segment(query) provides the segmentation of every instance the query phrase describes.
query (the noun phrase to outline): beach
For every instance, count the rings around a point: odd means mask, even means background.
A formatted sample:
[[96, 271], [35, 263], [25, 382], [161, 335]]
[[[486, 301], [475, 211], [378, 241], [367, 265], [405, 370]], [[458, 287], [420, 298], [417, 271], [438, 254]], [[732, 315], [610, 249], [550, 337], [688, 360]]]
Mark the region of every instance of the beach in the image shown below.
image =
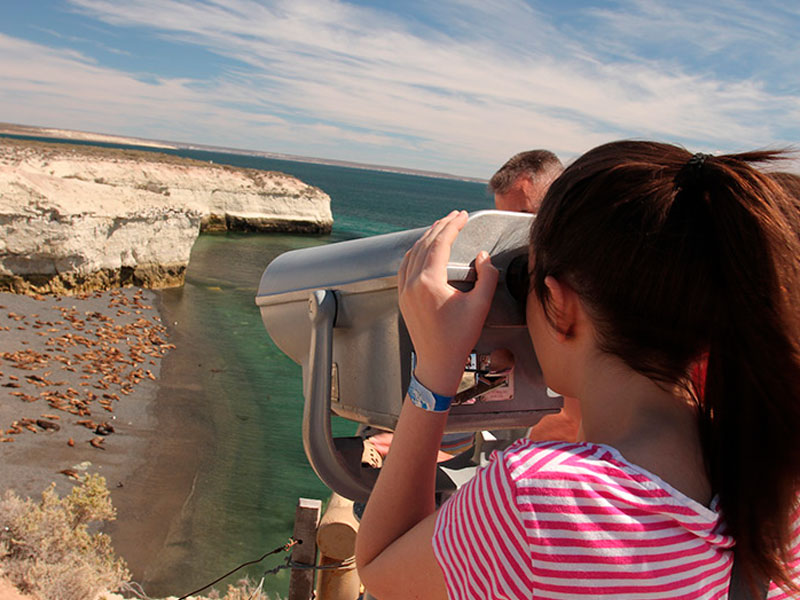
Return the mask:
[[155, 294], [129, 288], [78, 297], [30, 296], [0, 293], [0, 419], [3, 460], [0, 466], [0, 485], [24, 495], [34, 495], [54, 480], [60, 492], [68, 491], [72, 481], [88, 470], [105, 475], [109, 487], [121, 489], [132, 472], [131, 459], [144, 456], [143, 448], [154, 431], [152, 405], [163, 356], [171, 347], [166, 338], [166, 330], [153, 304]]
[[159, 296], [154, 292], [137, 288], [124, 288], [77, 297], [29, 296], [0, 292], [0, 454], [0, 488], [35, 498], [52, 482], [63, 496], [88, 472], [104, 475], [119, 517], [110, 527], [115, 550], [128, 560], [133, 571], [142, 574], [157, 555], [169, 532], [171, 518], [179, 509], [191, 487], [191, 465], [195, 451], [169, 448], [185, 439], [184, 435], [163, 435], [156, 404], [159, 394], [158, 381], [164, 359], [174, 347], [158, 310]]

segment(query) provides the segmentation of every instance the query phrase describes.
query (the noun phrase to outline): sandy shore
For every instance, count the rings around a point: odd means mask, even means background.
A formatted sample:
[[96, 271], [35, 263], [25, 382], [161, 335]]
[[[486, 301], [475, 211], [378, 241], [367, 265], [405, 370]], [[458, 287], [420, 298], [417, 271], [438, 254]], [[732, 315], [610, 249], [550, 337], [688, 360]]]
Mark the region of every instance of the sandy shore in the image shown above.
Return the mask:
[[[138, 473], [145, 471], [158, 437], [155, 404], [162, 359], [172, 348], [156, 307], [157, 297], [154, 292], [129, 288], [92, 294], [86, 297], [31, 297], [0, 292], [0, 458], [0, 492], [11, 488], [21, 495], [36, 497], [53, 481], [61, 494], [66, 494], [86, 471], [104, 475], [116, 506], [147, 506], [150, 490], [137, 484]], [[136, 531], [141, 516], [121, 508], [114, 530]]]
[[91, 141], [131, 145], [145, 147], [173, 149], [178, 147], [174, 144], [153, 140], [137, 138], [71, 130], [21, 125], [5, 123], [0, 123], [0, 134], [41, 137], [49, 137], [70, 140]]
[[82, 297], [28, 296], [0, 292], [0, 441], [0, 494], [11, 488], [21, 495], [36, 498], [53, 481], [60, 495], [66, 495], [87, 470], [105, 476], [117, 514], [117, 520], [105, 526], [117, 554], [126, 560], [135, 581], [163, 596], [160, 590], [172, 590], [175, 566], [183, 564], [193, 533], [185, 517], [191, 506], [198, 464], [211, 459], [203, 441], [209, 429], [195, 403], [202, 391], [194, 367], [200, 359], [194, 355], [191, 340], [185, 340], [177, 329], [166, 324], [182, 317], [164, 306], [164, 295], [180, 295], [181, 289], [156, 292], [134, 288], [123, 288]]

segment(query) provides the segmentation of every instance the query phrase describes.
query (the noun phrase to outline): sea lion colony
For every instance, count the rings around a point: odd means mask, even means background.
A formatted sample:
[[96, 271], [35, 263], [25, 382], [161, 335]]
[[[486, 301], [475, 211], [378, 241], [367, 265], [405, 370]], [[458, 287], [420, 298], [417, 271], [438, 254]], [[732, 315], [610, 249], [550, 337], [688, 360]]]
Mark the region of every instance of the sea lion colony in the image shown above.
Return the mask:
[[[64, 441], [67, 446], [74, 447], [83, 427], [91, 437], [82, 442], [104, 451], [105, 437], [115, 433], [114, 407], [143, 380], [156, 378], [151, 369], [158, 365], [158, 360], [174, 346], [166, 341], [166, 330], [157, 314], [150, 319], [140, 315], [153, 308], [143, 303], [141, 289], [131, 296], [114, 289], [109, 296], [108, 308], [116, 312], [114, 318], [99, 311], [86, 311], [82, 314], [73, 306], [68, 306], [69, 298], [54, 298], [55, 302], [47, 317], [39, 314], [17, 314], [13, 312], [0, 313], [0, 338], [3, 332], [13, 332], [20, 349], [0, 351], [0, 386], [11, 389], [10, 395], [20, 400], [19, 417], [0, 430], [0, 442], [13, 442], [17, 435], [42, 433], [49, 435], [66, 429], [75, 431]], [[35, 351], [26, 332], [47, 338], [44, 351]], [[38, 295], [37, 300], [45, 302], [47, 298]], [[97, 293], [93, 298], [101, 298], [103, 294]]]

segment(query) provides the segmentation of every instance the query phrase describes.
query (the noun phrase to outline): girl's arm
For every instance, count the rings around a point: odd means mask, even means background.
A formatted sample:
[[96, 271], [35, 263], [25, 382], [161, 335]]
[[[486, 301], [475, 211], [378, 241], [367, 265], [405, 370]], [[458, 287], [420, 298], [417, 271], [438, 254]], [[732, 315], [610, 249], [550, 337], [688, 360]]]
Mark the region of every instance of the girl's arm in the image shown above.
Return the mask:
[[[383, 600], [394, 598], [446, 598], [444, 580], [433, 553], [431, 542], [435, 519], [434, 495], [436, 459], [446, 420], [446, 413], [433, 413], [414, 406], [406, 397], [391, 447], [360, 524], [356, 552], [359, 575], [369, 591]], [[454, 396], [462, 376], [466, 357], [477, 342], [493, 296], [498, 274], [484, 251], [476, 258], [477, 282], [470, 292], [460, 292], [447, 283], [446, 270], [452, 244], [467, 219], [466, 212], [453, 212], [433, 225], [406, 255], [398, 273], [398, 288], [400, 307], [417, 356], [415, 375], [424, 386], [439, 395]]]
[[434, 494], [436, 459], [447, 414], [433, 414], [416, 407], [406, 398], [389, 452], [360, 523], [356, 547], [356, 554], [359, 576], [370, 593], [381, 600], [396, 598], [446, 598], [443, 578], [435, 558], [431, 544], [435, 519]]

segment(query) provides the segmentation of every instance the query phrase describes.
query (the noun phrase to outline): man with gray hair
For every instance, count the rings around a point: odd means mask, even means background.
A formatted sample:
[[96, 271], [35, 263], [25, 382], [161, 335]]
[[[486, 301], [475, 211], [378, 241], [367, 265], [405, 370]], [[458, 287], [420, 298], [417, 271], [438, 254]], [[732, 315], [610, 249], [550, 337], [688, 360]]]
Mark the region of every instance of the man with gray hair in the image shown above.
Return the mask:
[[547, 150], [537, 149], [519, 153], [510, 158], [492, 177], [489, 183], [490, 190], [494, 193], [495, 207], [500, 210], [532, 213], [536, 213], [546, 192], [553, 180], [559, 176], [564, 168], [561, 162], [555, 154]]

